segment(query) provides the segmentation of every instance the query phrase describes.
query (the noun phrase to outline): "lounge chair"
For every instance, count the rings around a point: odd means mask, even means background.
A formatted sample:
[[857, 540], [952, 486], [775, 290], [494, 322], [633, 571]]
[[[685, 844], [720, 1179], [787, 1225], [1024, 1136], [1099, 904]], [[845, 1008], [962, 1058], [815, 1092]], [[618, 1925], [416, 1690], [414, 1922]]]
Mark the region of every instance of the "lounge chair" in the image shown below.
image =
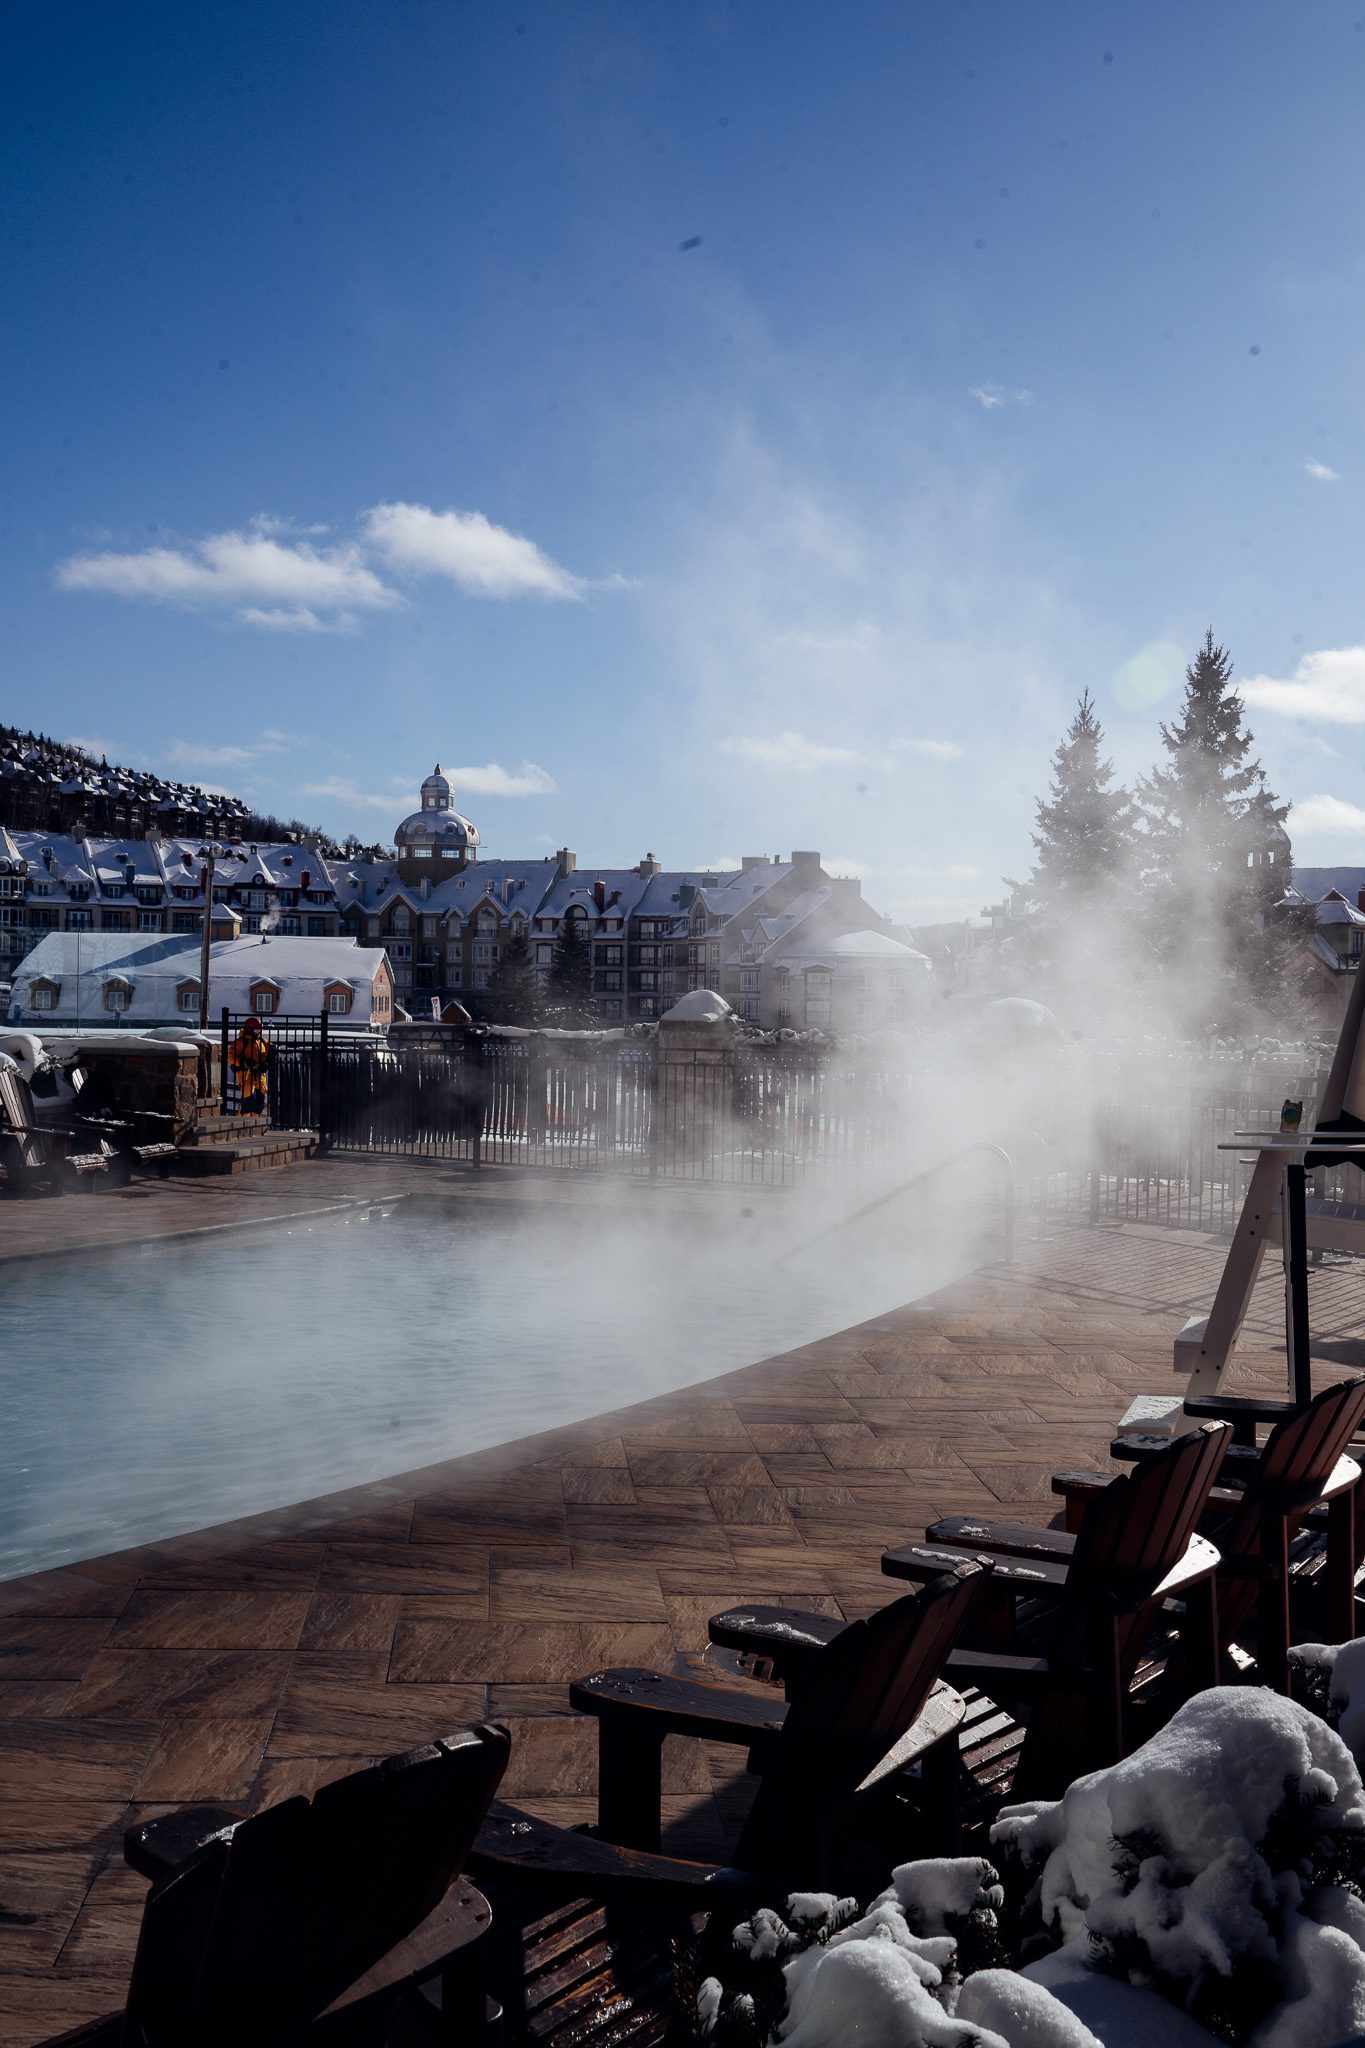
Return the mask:
[[[952, 1849], [955, 1831], [956, 1737], [963, 1709], [959, 1694], [941, 1683], [943, 1665], [989, 1583], [991, 1566], [967, 1560], [866, 1622], [835, 1624], [790, 1683], [790, 1696], [631, 1668], [594, 1674], [571, 1687], [572, 1703], [599, 1721], [599, 1834], [558, 1829], [499, 1801], [482, 1829], [467, 1867], [493, 1902], [495, 1990], [519, 2030], [535, 2039], [599, 2038], [640, 2047], [663, 2039], [677, 2006], [679, 1957], [685, 1971], [712, 1913], [724, 1932], [762, 1903], [779, 1903], [790, 1891], [842, 1883], [861, 1857], [868, 1879], [912, 1850], [905, 1797], [913, 1766], [920, 1767], [919, 1801], [927, 1848]], [[760, 1785], [737, 1845], [735, 1867], [659, 1854], [661, 1743], [670, 1733], [745, 1745]]]
[[[1314, 1625], [1330, 1643], [1350, 1640], [1356, 1633], [1354, 1587], [1365, 1520], [1356, 1515], [1360, 1465], [1347, 1451], [1365, 1419], [1365, 1375], [1325, 1389], [1296, 1414], [1278, 1423], [1262, 1447], [1231, 1446], [1222, 1475], [1234, 1483], [1216, 1488], [1199, 1526], [1221, 1552], [1218, 1598], [1220, 1641], [1226, 1651], [1255, 1613], [1258, 1678], [1281, 1692], [1288, 1690], [1287, 1653], [1291, 1636], [1290, 1597], [1296, 1585], [1320, 1595]], [[1053, 1477], [1053, 1491], [1066, 1499], [1069, 1523], [1088, 1512], [1087, 1503], [1107, 1485], [1104, 1474], [1066, 1473]], [[1147, 1438], [1116, 1439], [1113, 1454], [1146, 1465], [1154, 1454]]]
[[440, 1990], [422, 2010], [440, 2018], [439, 2038], [475, 2048], [485, 2028], [483, 1946], [490, 1921], [486, 1904], [474, 1887], [454, 1883], [506, 1765], [510, 1738], [501, 1727], [483, 1726], [456, 1734], [323, 1787], [311, 1800], [296, 1797], [243, 1820], [217, 1809], [188, 1809], [130, 1831], [124, 1850], [129, 1864], [154, 1880], [146, 1900], [125, 2009], [62, 2035], [45, 2048], [302, 2048], [381, 2048], [401, 2001], [433, 1982]]
[[[1143, 1656], [1167, 1601], [1183, 1601], [1182, 1684], [1186, 1693], [1216, 1678], [1215, 1547], [1194, 1533], [1231, 1433], [1227, 1424], [1211, 1423], [1169, 1447], [1167, 1456], [1110, 1484], [1088, 1511], [1079, 1536], [963, 1517], [933, 1525], [923, 1541], [887, 1550], [881, 1563], [889, 1576], [922, 1580], [962, 1562], [968, 1545], [994, 1554], [995, 1568], [971, 1644], [953, 1651], [943, 1669], [947, 1682], [970, 1690], [962, 1748], [978, 1786], [992, 1798], [1011, 1781], [1014, 1797], [1055, 1796], [1077, 1773], [1115, 1761], [1134, 1745], [1136, 1708], [1145, 1704], [1162, 1669]], [[830, 1626], [823, 1617], [782, 1610], [734, 1611], [711, 1620], [712, 1640], [785, 1663], [778, 1637], [802, 1633], [815, 1644]], [[1024, 1730], [996, 1702], [1029, 1708]], [[1003, 1527], [1014, 1545], [1009, 1551], [990, 1538]]]

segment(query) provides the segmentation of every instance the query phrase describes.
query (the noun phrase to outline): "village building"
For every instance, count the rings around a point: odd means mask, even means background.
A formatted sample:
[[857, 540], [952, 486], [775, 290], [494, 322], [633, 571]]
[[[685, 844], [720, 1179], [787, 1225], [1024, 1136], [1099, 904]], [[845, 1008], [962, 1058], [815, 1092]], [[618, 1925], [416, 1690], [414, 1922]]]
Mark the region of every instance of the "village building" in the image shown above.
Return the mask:
[[[476, 1015], [506, 949], [524, 938], [541, 982], [546, 982], [565, 923], [576, 922], [588, 949], [596, 1008], [603, 1025], [655, 1020], [690, 989], [715, 987], [746, 1022], [770, 1028], [857, 1030], [914, 1021], [930, 969], [905, 932], [864, 902], [858, 881], [827, 875], [817, 852], [745, 857], [738, 870], [665, 870], [651, 852], [631, 868], [585, 868], [570, 847], [537, 859], [480, 860], [480, 829], [456, 809], [451, 782], [438, 765], [422, 784], [419, 808], [395, 827], [393, 856], [325, 854], [312, 846], [225, 842], [213, 850], [213, 937], [346, 940], [387, 955], [400, 1010], [424, 1018], [456, 1001]], [[204, 877], [214, 843], [179, 836], [97, 839], [0, 827], [0, 983], [16, 977], [50, 934], [83, 933], [194, 938], [202, 929]]]
[[[12, 1024], [100, 1027], [198, 1026], [201, 1010], [201, 942], [196, 936], [78, 932], [48, 933], [26, 958], [13, 982], [7, 1013]], [[332, 1029], [386, 1031], [393, 1020], [392, 975], [384, 952], [357, 946], [352, 939], [251, 936], [210, 938], [209, 1015], [215, 1021], [222, 1011], [260, 1016], [328, 1014]]]

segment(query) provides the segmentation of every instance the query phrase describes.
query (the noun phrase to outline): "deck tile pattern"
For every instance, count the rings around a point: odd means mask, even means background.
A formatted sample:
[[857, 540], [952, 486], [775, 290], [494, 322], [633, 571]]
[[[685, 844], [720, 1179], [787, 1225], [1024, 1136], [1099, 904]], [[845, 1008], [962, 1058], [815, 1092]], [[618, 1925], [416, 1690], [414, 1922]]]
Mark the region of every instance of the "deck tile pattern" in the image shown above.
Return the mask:
[[[909, 1308], [694, 1388], [576, 1426], [294, 1508], [0, 1586], [0, 2037], [19, 2048], [121, 2002], [145, 1886], [121, 1866], [122, 1828], [180, 1802], [221, 1801], [252, 1810], [486, 1714], [509, 1720], [515, 1736], [507, 1793], [566, 1823], [593, 1816], [596, 1730], [567, 1709], [567, 1681], [609, 1662], [661, 1665], [704, 1646], [707, 1616], [737, 1599], [803, 1604], [847, 1619], [873, 1611], [896, 1591], [878, 1572], [878, 1551], [947, 1511], [999, 1510], [1050, 1519], [1049, 1475], [1063, 1465], [1103, 1466], [1115, 1419], [1136, 1393], [1175, 1392], [1170, 1343], [1186, 1316], [1209, 1301], [1224, 1255], [1215, 1241], [1132, 1226], [1070, 1229]], [[743, 1817], [742, 1757], [717, 1745], [668, 1742], [664, 1775], [667, 1840], [690, 1853], [721, 1853]], [[223, 1193], [202, 1183], [167, 1193], [201, 1217], [302, 1200], [304, 1186], [345, 1192], [347, 1174], [322, 1162]], [[1365, 1362], [1365, 1326], [1349, 1269], [1314, 1275], [1314, 1327], [1320, 1353], [1341, 1369]], [[1268, 1274], [1254, 1304], [1238, 1372], [1251, 1383], [1284, 1376], [1278, 1276]]]

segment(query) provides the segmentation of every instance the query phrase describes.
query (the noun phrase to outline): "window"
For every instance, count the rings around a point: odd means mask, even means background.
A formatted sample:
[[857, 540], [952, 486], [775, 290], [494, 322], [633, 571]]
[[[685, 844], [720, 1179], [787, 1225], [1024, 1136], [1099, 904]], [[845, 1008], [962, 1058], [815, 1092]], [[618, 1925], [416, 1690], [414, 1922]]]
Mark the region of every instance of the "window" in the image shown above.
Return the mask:
[[7, 899], [23, 895], [23, 882], [18, 878], [5, 875], [0, 875], [0, 899]]
[[487, 988], [490, 977], [490, 970], [483, 967], [474, 969], [473, 985], [476, 990], [482, 990]]
[[431, 937], [435, 935], [437, 928], [437, 919], [433, 916], [424, 916], [421, 921], [421, 929], [423, 937]]
[[138, 921], [140, 930], [146, 932], [153, 932], [162, 930], [161, 913], [154, 911], [140, 911]]
[[598, 975], [597, 979], [599, 988], [606, 991], [619, 991], [623, 985], [620, 971], [607, 971]]
[[462, 961], [462, 947], [460, 942], [447, 942], [445, 957], [448, 964], [457, 965]]
[[185, 985], [178, 990], [178, 1007], [181, 1013], [198, 1015], [201, 1008], [200, 992], [198, 986]]
[[392, 920], [390, 930], [396, 936], [408, 936], [410, 932], [410, 919], [405, 911], [396, 914]]
[[[249, 909], [258, 910], [265, 910], [268, 906], [268, 895], [266, 891], [261, 889], [251, 889], [246, 892], [246, 905]], [[139, 891], [140, 899], [146, 900], [143, 892]]]
[[257, 912], [247, 912], [242, 919], [242, 929], [244, 933], [258, 934], [261, 929], [261, 914]]
[[346, 989], [329, 989], [327, 993], [329, 1015], [349, 1015], [352, 1005], [351, 991]]
[[617, 944], [608, 944], [600, 949], [600, 956], [606, 965], [616, 966], [620, 964], [622, 949], [618, 942]]
[[708, 964], [712, 967], [719, 966], [720, 948], [718, 943], [711, 943], [707, 949], [708, 957]]
[[128, 1011], [130, 997], [130, 990], [126, 984], [110, 983], [104, 988], [104, 1007], [108, 1012], [121, 1013]]
[[300, 934], [300, 918], [296, 915], [282, 914], [279, 920], [278, 929], [283, 936], [296, 936]]
[[58, 990], [55, 984], [39, 983], [34, 986], [32, 993], [32, 1006], [35, 1010], [48, 1011], [56, 1009]]
[[638, 957], [640, 964], [652, 966], [657, 964], [657, 948], [653, 945], [641, 945], [638, 949]]
[[827, 1029], [830, 1021], [830, 1004], [827, 997], [817, 997], [807, 993], [805, 1007], [805, 1025], [807, 1029]]
[[194, 932], [199, 926], [200, 919], [195, 913], [177, 912], [172, 914], [171, 925], [172, 932], [185, 934]]
[[602, 1006], [604, 1016], [608, 1022], [620, 1020], [622, 1013], [622, 1004], [619, 1000], [607, 1000]]
[[647, 989], [651, 990], [657, 988], [657, 974], [651, 971], [646, 971], [639, 974], [639, 985], [642, 990]]
[[756, 968], [746, 968], [741, 970], [739, 978], [740, 989], [743, 994], [757, 994], [760, 985], [759, 972]]
[[104, 893], [106, 897], [112, 900], [122, 899], [126, 893], [123, 884], [105, 884]]
[[549, 966], [553, 959], [553, 945], [548, 943], [537, 943], [535, 950], [536, 964], [540, 966]]
[[277, 1005], [277, 995], [274, 990], [259, 988], [253, 991], [252, 1005], [254, 1013], [261, 1015], [274, 1015]]
[[409, 849], [412, 857], [416, 859], [428, 859], [432, 857], [433, 849], [429, 846], [418, 845]]
[[476, 963], [489, 964], [496, 962], [498, 955], [498, 947], [496, 943], [486, 940], [475, 940], [473, 948], [473, 958]]
[[451, 989], [460, 989], [462, 985], [462, 969], [458, 964], [449, 968], [446, 979], [446, 986]]
[[69, 909], [66, 914], [66, 929], [71, 930], [90, 930], [93, 926], [93, 913], [87, 909]]
[[367, 921], [367, 929], [368, 935], [372, 938], [379, 936], [379, 919], [376, 917], [370, 917]]
[[158, 904], [161, 900], [162, 893], [159, 887], [153, 886], [137, 886], [136, 895], [139, 903], [151, 905]]
[[412, 944], [410, 940], [391, 941], [386, 949], [391, 959], [397, 962], [410, 962], [412, 958]]
[[498, 921], [495, 913], [489, 909], [479, 910], [476, 921], [476, 930], [481, 933], [496, 933]]
[[654, 1016], [656, 1010], [656, 1002], [654, 996], [641, 996], [639, 1003], [639, 1012], [642, 1017]]

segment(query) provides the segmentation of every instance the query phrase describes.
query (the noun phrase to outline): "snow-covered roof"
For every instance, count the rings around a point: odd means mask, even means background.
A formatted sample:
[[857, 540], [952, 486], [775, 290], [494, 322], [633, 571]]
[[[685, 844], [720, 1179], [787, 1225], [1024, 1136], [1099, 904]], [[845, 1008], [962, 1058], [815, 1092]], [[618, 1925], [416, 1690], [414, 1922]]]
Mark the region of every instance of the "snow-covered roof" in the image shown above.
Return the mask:
[[832, 959], [840, 962], [929, 967], [928, 956], [878, 930], [861, 929], [836, 933], [816, 932], [781, 949], [776, 957], [780, 963], [806, 964], [813, 961]]
[[1359, 911], [1338, 892], [1332, 891], [1318, 902], [1315, 922], [1320, 926], [1333, 925], [1348, 925], [1365, 926], [1365, 914]]
[[[130, 1023], [171, 1022], [178, 1013], [177, 988], [200, 977], [200, 941], [197, 934], [136, 935], [108, 932], [48, 933], [24, 960], [14, 978], [13, 999], [25, 1011], [32, 1009], [31, 985], [40, 978], [59, 984], [61, 995], [55, 1017], [78, 1012], [92, 1016], [102, 1007], [102, 988], [124, 979], [132, 990], [126, 1017]], [[382, 948], [361, 948], [350, 938], [301, 938], [253, 935], [210, 943], [210, 991], [211, 1009], [250, 1010], [252, 987], [269, 980], [281, 990], [280, 1011], [312, 1015], [323, 1009], [326, 989], [342, 981], [361, 991], [372, 986], [386, 963]], [[75, 985], [79, 956], [80, 988]]]

